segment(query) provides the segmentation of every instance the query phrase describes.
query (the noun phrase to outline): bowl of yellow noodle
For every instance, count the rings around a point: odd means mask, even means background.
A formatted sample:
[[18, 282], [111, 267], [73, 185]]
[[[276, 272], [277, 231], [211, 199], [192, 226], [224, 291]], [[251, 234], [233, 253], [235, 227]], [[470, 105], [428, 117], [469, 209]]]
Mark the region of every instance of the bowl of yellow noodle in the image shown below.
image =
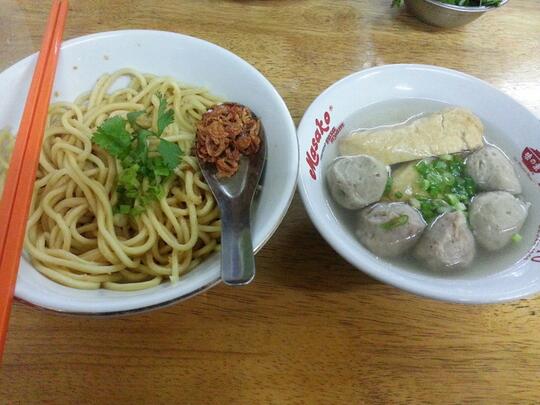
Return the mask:
[[[266, 132], [268, 153], [263, 180], [254, 204], [253, 245], [257, 252], [277, 228], [289, 206], [294, 192], [298, 166], [298, 149], [294, 125], [285, 103], [268, 80], [252, 66], [234, 54], [209, 42], [175, 33], [140, 30], [128, 30], [95, 34], [66, 41], [62, 48], [37, 175], [22, 259], [15, 292], [17, 298], [51, 310], [81, 314], [120, 314], [152, 309], [186, 299], [219, 283], [220, 213], [213, 196], [205, 182], [193, 151], [197, 123], [209, 108], [225, 100], [247, 105], [261, 120]], [[12, 142], [9, 132], [16, 134], [36, 58], [33, 54], [0, 73], [0, 140], [3, 152], [0, 158], [0, 182]], [[112, 136], [103, 141], [104, 132]]]

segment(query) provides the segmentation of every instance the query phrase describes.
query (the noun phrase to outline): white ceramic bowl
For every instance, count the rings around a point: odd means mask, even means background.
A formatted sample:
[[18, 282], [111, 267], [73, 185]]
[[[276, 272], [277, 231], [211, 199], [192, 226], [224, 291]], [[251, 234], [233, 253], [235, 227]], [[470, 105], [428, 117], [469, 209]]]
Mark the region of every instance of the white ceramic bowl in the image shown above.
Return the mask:
[[[521, 298], [540, 292], [540, 252], [538, 246], [540, 230], [540, 121], [525, 108], [509, 97], [481, 80], [453, 70], [423, 65], [388, 65], [358, 72], [338, 81], [320, 95], [307, 110], [298, 128], [300, 152], [299, 190], [308, 213], [321, 234], [336, 251], [353, 265], [380, 280], [414, 293], [442, 300], [467, 303], [493, 303]], [[435, 273], [408, 262], [389, 261], [378, 258], [361, 245], [354, 235], [354, 221], [351, 216], [346, 217], [333, 202], [327, 189], [324, 174], [326, 166], [337, 154], [335, 138], [342, 136], [359, 123], [365, 127], [396, 123], [409, 116], [425, 111], [435, 111], [448, 104], [466, 107], [479, 116], [485, 124], [487, 140], [500, 146], [513, 161], [524, 190], [523, 198], [532, 203], [526, 224], [521, 232], [523, 239], [519, 246], [510, 248], [478, 262], [471, 270], [452, 273]]]
[[[268, 142], [268, 157], [265, 171], [264, 186], [259, 196], [252, 229], [253, 245], [257, 252], [276, 230], [288, 208], [294, 193], [298, 168], [298, 149], [294, 124], [285, 103], [270, 82], [252, 66], [231, 52], [205, 41], [176, 33], [140, 30], [128, 30], [94, 34], [67, 41], [63, 44], [56, 77], [53, 100], [72, 100], [81, 93], [90, 89], [101, 75], [125, 67], [132, 67], [142, 72], [171, 76], [187, 84], [203, 86], [222, 98], [247, 105], [262, 119]], [[174, 285], [166, 283], [151, 289], [135, 292], [118, 292], [105, 290], [83, 291], [62, 286], [51, 281], [36, 271], [23, 256], [15, 292], [17, 298], [38, 306], [58, 311], [86, 314], [111, 314], [147, 310], [190, 297], [218, 283], [220, 279], [219, 256], [215, 254]], [[0, 73], [0, 127], [9, 126], [15, 131], [18, 126], [36, 59], [35, 53]]]

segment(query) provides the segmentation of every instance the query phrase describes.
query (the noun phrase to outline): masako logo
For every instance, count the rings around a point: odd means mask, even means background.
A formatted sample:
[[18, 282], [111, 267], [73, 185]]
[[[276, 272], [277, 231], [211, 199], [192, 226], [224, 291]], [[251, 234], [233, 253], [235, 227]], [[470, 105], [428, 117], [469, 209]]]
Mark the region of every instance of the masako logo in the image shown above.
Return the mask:
[[311, 176], [315, 181], [317, 177], [316, 173], [316, 169], [320, 162], [320, 155], [318, 151], [323, 135], [329, 131], [331, 118], [330, 113], [326, 111], [323, 116], [323, 120], [315, 119], [315, 130], [314, 135], [311, 141], [311, 145], [306, 153], [306, 160], [309, 167], [309, 172]]
[[531, 173], [540, 173], [540, 152], [535, 149], [530, 147], [526, 147], [522, 153], [522, 159], [523, 163]]

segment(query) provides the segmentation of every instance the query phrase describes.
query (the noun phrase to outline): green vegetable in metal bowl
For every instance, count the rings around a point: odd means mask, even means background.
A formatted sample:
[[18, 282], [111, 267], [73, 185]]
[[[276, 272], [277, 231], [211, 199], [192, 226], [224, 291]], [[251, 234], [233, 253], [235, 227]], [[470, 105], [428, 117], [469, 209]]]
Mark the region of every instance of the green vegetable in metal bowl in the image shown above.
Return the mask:
[[500, 5], [501, 1], [502, 0], [437, 0], [443, 3], [455, 5], [459, 6], [472, 7], [496, 7]]
[[[471, 7], [496, 7], [500, 5], [502, 0], [436, 0], [442, 3], [454, 5], [458, 6]], [[398, 7], [403, 5], [404, 0], [392, 0], [392, 7]]]

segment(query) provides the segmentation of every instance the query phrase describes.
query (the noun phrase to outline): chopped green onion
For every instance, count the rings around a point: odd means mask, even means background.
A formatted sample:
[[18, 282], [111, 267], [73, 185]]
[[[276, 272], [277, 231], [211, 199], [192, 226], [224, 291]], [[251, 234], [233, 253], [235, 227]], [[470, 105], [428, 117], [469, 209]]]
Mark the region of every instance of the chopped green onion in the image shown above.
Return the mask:
[[446, 186], [452, 186], [455, 184], [456, 180], [454, 176], [449, 172], [444, 172], [443, 175], [443, 180]]
[[424, 160], [421, 160], [416, 166], [417, 171], [421, 174], [426, 174], [427, 171], [429, 167], [428, 163]]
[[409, 201], [410, 205], [415, 208], [418, 209], [420, 209], [421, 208], [421, 204], [419, 200], [415, 198], [411, 198]]
[[393, 183], [393, 179], [392, 176], [388, 176], [384, 191], [383, 195], [388, 195], [390, 192], [392, 188]]
[[517, 243], [518, 243], [522, 240], [522, 236], [518, 233], [517, 233], [513, 235], [511, 239], [512, 239], [512, 242]]
[[448, 212], [452, 210], [452, 207], [447, 204], [446, 202], [442, 201], [434, 204], [434, 208], [436, 212], [436, 213], [441, 214]]
[[447, 194], [446, 197], [447, 201], [453, 206], [456, 206], [459, 202], [460, 204], [459, 198], [454, 194]]
[[447, 168], [447, 164], [442, 160], [437, 160], [434, 164], [434, 168], [437, 170], [441, 171], [442, 170], [446, 170]]
[[464, 160], [460, 157], [456, 155], [444, 155], [435, 159], [425, 159], [417, 163], [415, 167], [419, 175], [418, 183], [420, 187], [425, 193], [414, 195], [420, 205], [418, 208], [421, 212], [425, 220], [429, 222], [441, 214], [453, 210], [466, 211], [471, 199], [476, 193], [476, 186], [471, 177], [466, 174]]
[[386, 222], [381, 224], [381, 227], [386, 230], [390, 230], [408, 223], [409, 218], [407, 215], [403, 214], [397, 217], [393, 218]]

